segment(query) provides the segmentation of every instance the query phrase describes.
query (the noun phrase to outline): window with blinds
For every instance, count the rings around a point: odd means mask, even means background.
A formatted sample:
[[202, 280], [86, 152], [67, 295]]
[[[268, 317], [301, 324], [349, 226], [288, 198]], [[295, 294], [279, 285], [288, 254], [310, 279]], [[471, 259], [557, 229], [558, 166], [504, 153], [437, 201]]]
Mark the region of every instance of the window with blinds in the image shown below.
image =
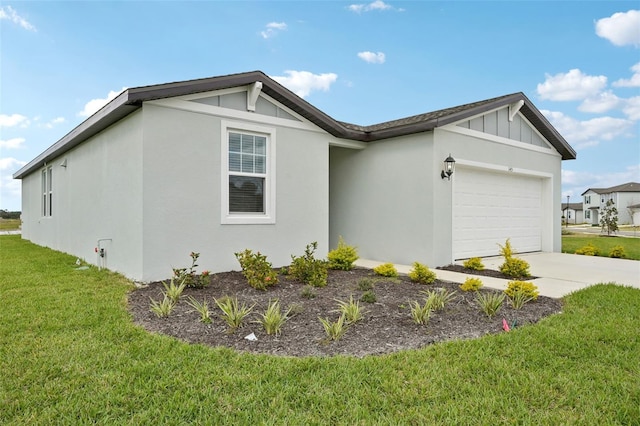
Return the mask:
[[266, 213], [265, 184], [267, 176], [267, 137], [262, 135], [256, 135], [241, 133], [229, 132], [228, 147], [228, 182], [229, 188], [228, 195], [229, 213]]
[[221, 182], [221, 224], [275, 224], [276, 200], [276, 171], [275, 162], [277, 129], [273, 127], [260, 125], [255, 123], [221, 120], [221, 167], [222, 171]]

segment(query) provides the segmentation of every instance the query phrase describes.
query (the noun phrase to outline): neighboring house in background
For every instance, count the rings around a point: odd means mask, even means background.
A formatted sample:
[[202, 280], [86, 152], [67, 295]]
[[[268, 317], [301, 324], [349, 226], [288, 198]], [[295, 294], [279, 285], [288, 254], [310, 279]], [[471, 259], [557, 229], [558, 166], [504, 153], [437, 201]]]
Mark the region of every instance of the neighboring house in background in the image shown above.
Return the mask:
[[584, 223], [583, 207], [583, 203], [569, 203], [567, 206], [567, 203], [562, 203], [562, 215], [569, 224], [580, 224]]
[[631, 211], [632, 220], [632, 224], [636, 226], [640, 225], [640, 203], [636, 204], [635, 204], [628, 206]]
[[[510, 238], [515, 251], [561, 251], [561, 219], [555, 212], [561, 209], [561, 160], [575, 159], [575, 152], [524, 94], [518, 93], [370, 126], [362, 126], [336, 121], [261, 72], [254, 72], [128, 89], [13, 175], [22, 180], [23, 238], [98, 263], [138, 281], [166, 279], [173, 268], [187, 266], [191, 250], [201, 253], [199, 268], [220, 271], [240, 269], [233, 253], [247, 248], [264, 253], [275, 267], [286, 265], [310, 243], [317, 240], [320, 258], [343, 236], [348, 244], [356, 245], [362, 258], [406, 264], [419, 260], [433, 267], [452, 263], [455, 259], [498, 254], [498, 244]], [[450, 180], [442, 178], [443, 161], [450, 155], [457, 161]], [[106, 257], [96, 257], [94, 246], [103, 251]]]
[[640, 183], [631, 182], [607, 188], [590, 188], [582, 194], [583, 200], [583, 206], [585, 217], [585, 221], [594, 225], [599, 225], [600, 213], [605, 206], [608, 200], [613, 200], [615, 206], [618, 212], [618, 225], [637, 224], [640, 222], [633, 222], [633, 210], [632, 206], [640, 203]]

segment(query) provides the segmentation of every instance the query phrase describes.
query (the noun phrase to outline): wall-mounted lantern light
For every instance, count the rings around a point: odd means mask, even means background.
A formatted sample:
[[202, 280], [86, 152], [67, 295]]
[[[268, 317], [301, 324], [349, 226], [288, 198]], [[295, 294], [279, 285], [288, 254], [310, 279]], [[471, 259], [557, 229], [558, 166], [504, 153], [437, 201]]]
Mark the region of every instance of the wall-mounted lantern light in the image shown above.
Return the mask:
[[451, 157], [451, 153], [444, 161], [444, 170], [442, 170], [441, 174], [441, 178], [443, 179], [447, 178], [449, 181], [453, 173], [455, 168], [455, 162], [454, 158]]

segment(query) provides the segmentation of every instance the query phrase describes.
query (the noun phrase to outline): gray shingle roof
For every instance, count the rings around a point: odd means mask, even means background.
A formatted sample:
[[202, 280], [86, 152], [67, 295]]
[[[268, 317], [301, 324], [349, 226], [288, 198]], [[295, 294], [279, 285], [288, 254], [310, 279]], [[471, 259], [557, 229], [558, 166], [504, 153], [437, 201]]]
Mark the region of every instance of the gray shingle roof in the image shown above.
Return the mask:
[[582, 195], [586, 194], [587, 192], [592, 191], [598, 194], [607, 194], [619, 192], [640, 192], [640, 183], [634, 182], [630, 182], [608, 188], [590, 188], [581, 194]]
[[428, 131], [438, 127], [468, 118], [522, 100], [524, 104], [520, 111], [553, 146], [561, 155], [563, 159], [576, 159], [576, 153], [573, 149], [524, 94], [520, 92], [481, 101], [439, 110], [369, 126], [361, 126], [335, 120], [260, 71], [253, 71], [244, 73], [131, 88], [126, 90], [14, 174], [14, 178], [21, 178], [108, 127], [141, 107], [144, 102], [154, 100], [248, 85], [258, 81], [263, 83], [262, 91], [335, 137], [345, 139], [368, 142]]

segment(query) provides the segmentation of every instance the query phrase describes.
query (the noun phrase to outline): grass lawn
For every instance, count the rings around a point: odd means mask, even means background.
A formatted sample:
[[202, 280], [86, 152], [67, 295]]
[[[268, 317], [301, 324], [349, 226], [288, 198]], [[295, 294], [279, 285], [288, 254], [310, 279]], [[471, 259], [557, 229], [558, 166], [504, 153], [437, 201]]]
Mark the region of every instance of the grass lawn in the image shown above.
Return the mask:
[[20, 219], [0, 219], [0, 230], [15, 230], [19, 229], [21, 223]]
[[186, 344], [166, 336], [152, 335], [131, 324], [125, 300], [133, 285], [119, 275], [95, 269], [77, 271], [74, 257], [33, 245], [15, 236], [0, 236], [0, 424], [265, 424], [317, 425], [390, 424], [510, 424], [533, 425], [582, 424], [640, 424], [640, 290], [606, 283], [567, 296], [563, 314], [550, 317], [536, 325], [481, 339], [440, 344], [417, 350], [360, 359], [348, 357], [316, 358], [289, 358], [235, 353], [231, 350]]
[[596, 235], [574, 234], [562, 235], [562, 252], [569, 253], [573, 253], [578, 249], [583, 247], [590, 243], [598, 249], [600, 256], [608, 257], [612, 248], [619, 245], [623, 246], [628, 259], [640, 260], [640, 238], [612, 237]]

